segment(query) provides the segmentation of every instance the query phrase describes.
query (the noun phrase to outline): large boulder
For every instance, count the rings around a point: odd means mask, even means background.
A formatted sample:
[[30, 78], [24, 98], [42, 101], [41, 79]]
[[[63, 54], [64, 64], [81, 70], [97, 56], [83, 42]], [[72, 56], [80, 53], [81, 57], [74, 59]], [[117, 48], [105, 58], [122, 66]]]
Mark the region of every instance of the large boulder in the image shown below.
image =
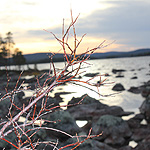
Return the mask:
[[[55, 130], [48, 130], [48, 132], [47, 132], [49, 136], [53, 138], [57, 138], [61, 141], [63, 141], [71, 137], [67, 136], [69, 135], [62, 133], [65, 132], [71, 135], [75, 135], [75, 134], [80, 132], [81, 130], [76, 123], [75, 119], [74, 119], [68, 111], [60, 110], [62, 111], [56, 111], [47, 115], [46, 119], [50, 122], [46, 124], [46, 126], [57, 130], [53, 131]], [[58, 132], [57, 129], [62, 131], [63, 132]]]
[[103, 134], [97, 138], [97, 140], [102, 141], [104, 141], [104, 143], [114, 146], [120, 146], [120, 147], [126, 144], [127, 140], [128, 139], [130, 138], [132, 134], [128, 125], [127, 122], [125, 122], [122, 118], [110, 115], [105, 115], [101, 117], [100, 117], [98, 121], [97, 122], [93, 124], [93, 134], [98, 134], [102, 132]]
[[[105, 104], [104, 104], [99, 101], [95, 99], [90, 97], [91, 96], [86, 96], [84, 100], [81, 102], [83, 103], [72, 107], [68, 107], [67, 110], [76, 120], [90, 120], [95, 121], [95, 120], [97, 121], [98, 120], [100, 116], [104, 115], [109, 114], [116, 116], [126, 116], [131, 114], [133, 112], [124, 112], [124, 111], [121, 107], [117, 106], [109, 106]], [[68, 104], [68, 105], [71, 104], [75, 104], [79, 102], [84, 96], [84, 94], [82, 97], [78, 98], [73, 98]]]
[[[82, 100], [82, 104], [92, 104], [93, 103], [101, 104], [102, 108], [103, 106], [107, 106], [105, 104], [100, 103], [99, 101], [94, 98], [93, 98], [86, 94], [82, 95], [81, 97], [77, 97], [77, 98], [74, 97], [68, 103], [69, 106], [70, 104], [75, 104]], [[70, 108], [70, 106], [69, 107]], [[83, 100], [82, 99], [83, 99]], [[73, 106], [74, 107], [74, 106]]]

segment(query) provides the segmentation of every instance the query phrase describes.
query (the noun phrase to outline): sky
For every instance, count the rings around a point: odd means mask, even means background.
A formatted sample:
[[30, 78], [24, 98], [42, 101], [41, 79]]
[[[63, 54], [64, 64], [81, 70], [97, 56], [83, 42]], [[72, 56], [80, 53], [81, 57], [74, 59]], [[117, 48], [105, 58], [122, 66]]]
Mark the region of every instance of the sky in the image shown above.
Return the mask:
[[[25, 54], [41, 52], [62, 52], [60, 45], [55, 39], [50, 32], [52, 32], [61, 39], [62, 34], [62, 30], [63, 18], [65, 23], [65, 30], [71, 21], [70, 9], [72, 9], [73, 17], [76, 18], [79, 14], [79, 17], [75, 25], [77, 36], [79, 40], [83, 34], [86, 34], [81, 44], [78, 49], [78, 53], [81, 53], [86, 50], [97, 46], [106, 39], [106, 45], [110, 44], [106, 47], [98, 50], [97, 52], [120, 51], [129, 51], [138, 49], [143, 48], [150, 48], [150, 0], [83, 0], [19, 0], [5, 0], [0, 2], [0, 36], [5, 37], [6, 33], [10, 31], [13, 33], [13, 39], [15, 43], [15, 48], [19, 48]], [[72, 40], [72, 36], [71, 32], [69, 36]]]

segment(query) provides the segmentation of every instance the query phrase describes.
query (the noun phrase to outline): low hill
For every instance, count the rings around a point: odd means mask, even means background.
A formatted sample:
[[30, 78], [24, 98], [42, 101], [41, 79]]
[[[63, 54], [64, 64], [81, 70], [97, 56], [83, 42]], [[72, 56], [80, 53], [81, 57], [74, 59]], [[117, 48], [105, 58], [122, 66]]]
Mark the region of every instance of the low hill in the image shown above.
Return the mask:
[[112, 58], [127, 57], [131, 57], [142, 56], [146, 56], [150, 55], [150, 48], [146, 49], [140, 49], [132, 51], [126, 52], [114, 52], [116, 51], [112, 52], [100, 53], [96, 53], [92, 54], [91, 59], [95, 59], [108, 58]]
[[[116, 51], [112, 52], [100, 53], [95, 53], [91, 55], [90, 59], [98, 59], [111, 58], [128, 57], [146, 56], [150, 55], [150, 48], [146, 48], [148, 49], [140, 49], [132, 51], [124, 52], [114, 52]], [[49, 57], [53, 54], [51, 53], [36, 53], [32, 54], [27, 54], [23, 56], [26, 58], [26, 62], [29, 63], [43, 63], [50, 62], [50, 58]], [[64, 61], [64, 55], [61, 53], [59, 53], [53, 56], [53, 61], [55, 62]]]
[[[50, 62], [50, 58], [52, 55], [52, 53], [36, 53], [32, 54], [28, 54], [24, 55], [25, 58], [27, 63], [41, 63]], [[57, 62], [58, 61], [63, 61], [64, 59], [63, 58], [63, 54], [59, 53], [53, 56], [53, 61]]]

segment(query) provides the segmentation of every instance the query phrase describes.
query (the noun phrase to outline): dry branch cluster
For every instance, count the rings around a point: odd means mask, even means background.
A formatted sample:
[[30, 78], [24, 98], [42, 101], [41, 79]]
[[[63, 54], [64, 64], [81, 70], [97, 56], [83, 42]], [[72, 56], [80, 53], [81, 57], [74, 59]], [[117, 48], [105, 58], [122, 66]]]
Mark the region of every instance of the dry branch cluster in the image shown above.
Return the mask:
[[[17, 103], [14, 99], [16, 94], [28, 89], [22, 85], [25, 83], [20, 83], [21, 73], [16, 84], [15, 88], [11, 91], [6, 86], [6, 94], [0, 98], [0, 102], [3, 102], [7, 100], [11, 103], [8, 109], [8, 113], [5, 119], [1, 119], [0, 128], [0, 139], [8, 143], [13, 147], [20, 150], [31, 149], [35, 150], [39, 144], [45, 144], [45, 148], [47, 145], [51, 145], [53, 149], [58, 149], [59, 140], [54, 141], [45, 141], [35, 140], [34, 138], [38, 133], [42, 131], [49, 130], [61, 133], [69, 137], [78, 139], [78, 142], [73, 143], [59, 148], [59, 150], [63, 149], [67, 147], [73, 146], [72, 150], [76, 148], [87, 139], [95, 137], [100, 135], [91, 135], [91, 129], [88, 136], [81, 136], [85, 139], [80, 141], [78, 135], [74, 136], [67, 133], [63, 131], [53, 128], [47, 127], [45, 123], [50, 123], [50, 120], [42, 119], [48, 114], [53, 112], [58, 110], [56, 109], [65, 106], [56, 106], [49, 104], [48, 99], [48, 94], [56, 87], [61, 85], [65, 83], [73, 84], [77, 84], [79, 85], [83, 83], [86, 85], [97, 86], [101, 85], [102, 81], [97, 84], [93, 84], [90, 82], [93, 78], [87, 81], [83, 81], [79, 79], [75, 78], [82, 73], [80, 71], [82, 67], [82, 63], [83, 65], [97, 49], [100, 49], [105, 41], [101, 43], [101, 44], [94, 48], [85, 50], [81, 55], [77, 55], [77, 49], [82, 41], [85, 35], [83, 35], [79, 41], [77, 38], [75, 24], [78, 18], [73, 19], [72, 12], [71, 14], [71, 23], [65, 32], [64, 29], [64, 23], [63, 21], [62, 34], [62, 39], [58, 38], [54, 33], [51, 33], [58, 42], [62, 46], [62, 50], [64, 54], [64, 68], [58, 71], [55, 66], [53, 62], [53, 58], [54, 54], [48, 57], [51, 59], [50, 65], [51, 63], [50, 72], [53, 70], [54, 74], [52, 77], [49, 72], [49, 74], [44, 74], [40, 77], [35, 80], [37, 80], [35, 92], [32, 97], [27, 101], [29, 102]], [[73, 29], [73, 33], [72, 37], [74, 38], [74, 45], [72, 49], [68, 43], [70, 29]], [[15, 134], [16, 138], [15, 142], [8, 138], [10, 134]], [[47, 76], [46, 80], [41, 84], [40, 80], [41, 80], [43, 76]], [[21, 116], [25, 118], [23, 122], [19, 122]], [[77, 105], [81, 103], [83, 99], [82, 99], [77, 103], [72, 105]], [[37, 126], [35, 124], [38, 119], [40, 124]], [[8, 85], [10, 84], [10, 80], [8, 76]], [[65, 51], [69, 49], [70, 53], [69, 54]], [[39, 108], [38, 104], [39, 100], [41, 102]]]

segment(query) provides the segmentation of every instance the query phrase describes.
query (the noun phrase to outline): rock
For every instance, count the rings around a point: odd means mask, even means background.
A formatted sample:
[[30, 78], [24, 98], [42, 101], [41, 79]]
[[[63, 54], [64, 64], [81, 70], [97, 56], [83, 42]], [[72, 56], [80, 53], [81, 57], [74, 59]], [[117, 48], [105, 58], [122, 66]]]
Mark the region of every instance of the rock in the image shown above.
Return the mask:
[[138, 71], [140, 71], [146, 68], [139, 68]]
[[149, 124], [150, 122], [150, 95], [149, 98], [148, 96], [146, 100], [144, 100], [144, 101], [140, 107], [139, 109], [142, 115], [143, 114], [145, 118], [145, 119]]
[[138, 145], [133, 149], [136, 150], [150, 150], [150, 142], [142, 142], [138, 143]]
[[129, 146], [125, 146], [118, 149], [119, 150], [132, 150], [132, 147]]
[[25, 93], [22, 91], [18, 93], [17, 92], [17, 96], [19, 100], [23, 98], [24, 95], [25, 97]]
[[92, 121], [90, 120], [86, 123], [88, 124], [85, 124], [82, 128], [81, 126], [82, 131], [83, 131], [88, 134], [88, 133], [90, 130], [92, 126]]
[[112, 72], [115, 74], [119, 72], [120, 73], [121, 72], [125, 72], [127, 70], [121, 69], [112, 69]]
[[138, 128], [133, 130], [133, 134], [131, 138], [132, 140], [137, 141], [135, 142], [141, 141], [146, 138], [146, 137], [150, 135], [150, 128], [146, 127], [142, 127], [144, 128]]
[[118, 78], [123, 78], [125, 76], [121, 74], [119, 74], [115, 77]]
[[127, 121], [128, 124], [131, 129], [140, 128], [141, 124], [140, 124], [143, 119], [144, 119], [144, 115], [140, 114], [135, 115], [133, 118], [131, 118], [128, 120]]
[[29, 79], [24, 79], [25, 83], [34, 83], [34, 85], [37, 81], [38, 80], [34, 77], [33, 77]]
[[141, 90], [141, 92], [142, 96], [146, 98], [147, 97], [150, 95], [150, 80], [146, 82], [145, 81], [144, 85], [140, 86]]
[[117, 91], [121, 91], [125, 90], [125, 89], [122, 84], [118, 83], [112, 88], [112, 90]]
[[149, 150], [150, 148], [150, 135], [147, 136], [147, 137], [140, 142], [138, 144], [134, 149], [135, 150]]
[[94, 104], [90, 103], [92, 104], [83, 104], [71, 107], [68, 107], [67, 111], [69, 111], [72, 116], [77, 120], [88, 120], [95, 119], [96, 116], [96, 119], [99, 115], [102, 116], [100, 115], [105, 114], [105, 108], [103, 107], [109, 107], [103, 104], [101, 105], [102, 104], [92, 103]]
[[135, 76], [130, 79], [137, 79], [139, 77]]
[[89, 77], [93, 77], [99, 74], [100, 73], [88, 73], [83, 76]]
[[141, 89], [138, 87], [129, 87], [131, 88], [127, 91], [134, 93], [134, 94], [138, 94], [141, 93]]
[[[100, 116], [108, 114], [111, 114], [115, 116], [124, 116], [132, 114], [132, 112], [124, 112], [122, 108], [118, 106], [109, 106], [105, 104], [104, 104], [97, 100], [88, 96], [86, 96], [84, 100], [83, 99], [82, 104], [71, 107], [69, 107], [68, 106], [67, 111], [69, 111], [72, 116], [77, 120], [94, 120], [92, 121], [99, 119]], [[79, 98], [72, 98], [72, 99], [68, 104], [68, 105], [70, 104], [74, 104], [79, 102], [85, 95], [84, 95]]]
[[[91, 139], [87, 139], [89, 140], [86, 140], [75, 149], [78, 150], [116, 150], [116, 149], [111, 147], [104, 143], [100, 142], [96, 140]], [[70, 145], [70, 144], [78, 142], [77, 139], [73, 139], [72, 138], [68, 139], [65, 143], [61, 144], [61, 148], [62, 147], [66, 145]], [[69, 150], [75, 147], [75, 145], [73, 146], [71, 146], [67, 148], [65, 148], [65, 150]], [[80, 136], [79, 140], [80, 142], [84, 140], [86, 138], [81, 138]]]
[[[11, 103], [9, 98], [8, 98], [4, 99], [4, 100], [0, 102], [0, 118], [1, 118], [5, 119], [6, 117], [7, 116], [8, 116], [10, 105], [11, 107]], [[14, 116], [19, 112], [17, 108], [16, 107], [12, 107], [11, 112], [14, 112], [11, 114], [13, 118], [13, 116]], [[21, 106], [18, 99], [15, 95], [13, 103], [19, 107], [23, 106], [22, 105]]]
[[105, 72], [105, 77], [111, 76], [109, 75], [111, 74], [106, 73]]
[[132, 134], [128, 125], [127, 122], [125, 122], [122, 118], [113, 116], [111, 115], [103, 115], [103, 116], [99, 118], [99, 119], [95, 124], [94, 122], [93, 129], [93, 134], [98, 134], [102, 132], [103, 132], [102, 136], [97, 137], [96, 139], [100, 141], [104, 141], [104, 143], [109, 144], [107, 145], [118, 146], [122, 146], [126, 144], [127, 144], [126, 141]]
[[[48, 127], [57, 129], [72, 135], [76, 135], [75, 134], [80, 132], [81, 130], [77, 125], [75, 120], [71, 115], [69, 112], [63, 110], [61, 111], [56, 111], [47, 115], [46, 118], [48, 120], [53, 122], [51, 123], [47, 123], [46, 127], [47, 126]], [[55, 138], [59, 138], [60, 141], [63, 141], [69, 138], [70, 138], [70, 137], [63, 133], [62, 133], [55, 131], [49, 130], [47, 131], [49, 136]]]
[[150, 86], [146, 86], [146, 87], [142, 89], [141, 95], [144, 97], [148, 97], [150, 94]]
[[[75, 104], [82, 100], [82, 104], [92, 104], [92, 103], [102, 104], [102, 106], [107, 106], [105, 104], [100, 103], [98, 100], [95, 99], [95, 98], [90, 97], [89, 95], [85, 94], [80, 97], [77, 97], [77, 98], [74, 97], [68, 102], [68, 105], [70, 105], [70, 104]], [[70, 106], [69, 106], [70, 109]], [[82, 99], [83, 99], [83, 100]]]

